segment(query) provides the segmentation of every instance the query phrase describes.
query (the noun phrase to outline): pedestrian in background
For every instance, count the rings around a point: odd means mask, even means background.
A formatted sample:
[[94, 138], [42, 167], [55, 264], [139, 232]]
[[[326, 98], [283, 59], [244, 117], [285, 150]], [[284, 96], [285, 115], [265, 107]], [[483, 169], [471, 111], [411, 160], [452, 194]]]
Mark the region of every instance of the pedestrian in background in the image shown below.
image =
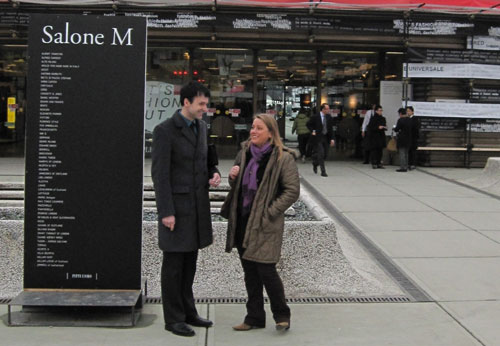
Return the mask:
[[398, 111], [399, 118], [394, 129], [397, 134], [397, 145], [400, 163], [400, 167], [396, 172], [407, 172], [408, 168], [408, 157], [409, 149], [411, 145], [412, 141], [412, 122], [410, 118], [406, 115], [406, 111], [404, 108], [400, 108]]
[[407, 115], [411, 121], [412, 127], [412, 133], [411, 144], [409, 150], [409, 169], [412, 170], [416, 168], [417, 160], [417, 153], [418, 143], [420, 128], [420, 124], [418, 118], [414, 116], [414, 110], [412, 106], [407, 106], [406, 111]]
[[387, 130], [386, 123], [386, 118], [382, 115], [383, 111], [382, 106], [376, 104], [374, 113], [371, 117], [368, 126], [367, 124], [366, 134], [368, 143], [368, 147], [370, 151], [370, 158], [373, 169], [380, 168], [384, 168], [381, 161], [382, 159], [382, 152], [386, 145], [386, 140], [385, 131]]
[[272, 116], [265, 114], [260, 114], [255, 117], [250, 133], [250, 137], [242, 146], [229, 173], [229, 182], [231, 189], [221, 209], [221, 215], [228, 219], [226, 251], [230, 252], [236, 246], [244, 272], [244, 279], [248, 297], [246, 306], [247, 312], [243, 322], [232, 328], [237, 331], [246, 331], [258, 328], [264, 328], [266, 323], [263, 290], [265, 288], [271, 304], [271, 309], [277, 330], [288, 330], [290, 326], [290, 309], [286, 302], [284, 287], [276, 268], [276, 264], [280, 258], [284, 226], [284, 212], [299, 198], [300, 188], [299, 176], [295, 160], [295, 151], [287, 148], [282, 144], [276, 122]]
[[361, 134], [363, 142], [363, 164], [369, 164], [370, 160], [370, 154], [369, 145], [366, 134], [367, 127], [372, 116], [374, 114], [375, 104], [373, 104], [371, 109], [366, 112], [363, 121], [361, 128]]
[[309, 139], [310, 135], [310, 131], [307, 127], [307, 123], [309, 119], [305, 109], [301, 108], [297, 116], [294, 121], [292, 128], [292, 134], [296, 132], [298, 137], [299, 150], [300, 152], [302, 162], [304, 163], [307, 155], [307, 146]]
[[334, 140], [333, 127], [333, 120], [330, 114], [330, 107], [326, 102], [320, 105], [320, 112], [309, 119], [307, 126], [311, 132], [311, 143], [313, 146], [313, 170], [316, 175], [318, 166], [321, 168], [321, 177], [328, 177], [324, 162], [328, 155], [328, 150], [330, 146], [333, 147], [335, 142]]

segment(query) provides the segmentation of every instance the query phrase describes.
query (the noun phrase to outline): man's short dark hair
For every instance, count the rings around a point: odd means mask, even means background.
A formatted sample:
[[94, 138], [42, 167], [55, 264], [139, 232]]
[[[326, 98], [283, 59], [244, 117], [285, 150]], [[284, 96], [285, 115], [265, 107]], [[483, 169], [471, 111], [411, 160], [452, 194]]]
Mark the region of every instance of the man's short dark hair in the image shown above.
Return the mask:
[[414, 112], [414, 108], [411, 106], [407, 106], [406, 109], [408, 110], [412, 110], [410, 111]]
[[399, 114], [405, 115], [406, 113], [406, 109], [404, 108], [399, 108], [398, 111]]
[[378, 104], [375, 106], [375, 111], [380, 110], [378, 109], [382, 109], [382, 106]]
[[320, 107], [320, 111], [323, 111], [327, 105], [328, 106], [329, 106], [328, 103], [322, 103]]
[[210, 91], [205, 86], [200, 83], [195, 81], [192, 81], [182, 87], [180, 91], [180, 98], [181, 106], [184, 106], [184, 99], [188, 99], [189, 102], [192, 103], [195, 97], [198, 96], [204, 96], [208, 98], [210, 97]]

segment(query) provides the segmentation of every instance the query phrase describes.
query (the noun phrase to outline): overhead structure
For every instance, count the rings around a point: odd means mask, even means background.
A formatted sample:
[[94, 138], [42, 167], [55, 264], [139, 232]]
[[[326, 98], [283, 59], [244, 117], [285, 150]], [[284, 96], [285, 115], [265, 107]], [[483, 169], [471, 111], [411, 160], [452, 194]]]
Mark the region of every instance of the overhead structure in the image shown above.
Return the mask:
[[405, 0], [313, 0], [306, 1], [300, 0], [275, 0], [271, 1], [263, 0], [185, 0], [181, 1], [177, 0], [0, 0], [0, 3], [5, 2], [10, 2], [15, 6], [25, 3], [30, 4], [72, 6], [103, 6], [107, 5], [116, 6], [167, 7], [176, 7], [211, 6], [215, 8], [222, 6], [260, 7], [265, 8], [308, 9], [312, 11], [319, 10], [348, 10], [371, 11], [375, 10], [394, 11], [415, 11], [466, 14], [500, 14], [500, 2], [497, 0], [429, 0], [425, 1]]

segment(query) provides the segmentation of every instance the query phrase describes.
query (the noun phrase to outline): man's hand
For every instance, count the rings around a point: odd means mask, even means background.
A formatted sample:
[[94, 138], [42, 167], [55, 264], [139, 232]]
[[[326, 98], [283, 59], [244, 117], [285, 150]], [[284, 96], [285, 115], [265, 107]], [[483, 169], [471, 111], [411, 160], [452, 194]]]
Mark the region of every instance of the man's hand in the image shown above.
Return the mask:
[[235, 180], [239, 174], [240, 168], [240, 166], [236, 165], [232, 167], [229, 173], [229, 177], [231, 180]]
[[215, 172], [213, 176], [209, 181], [210, 186], [215, 187], [216, 187], [220, 184], [221, 178], [219, 174], [219, 173]]
[[332, 139], [330, 142], [330, 147], [334, 147], [335, 141]]
[[170, 229], [170, 231], [173, 231], [175, 226], [175, 216], [171, 215], [172, 216], [169, 216], [162, 218], [162, 224], [166, 227]]
[[365, 136], [365, 131], [363, 131], [361, 132], [363, 139]]

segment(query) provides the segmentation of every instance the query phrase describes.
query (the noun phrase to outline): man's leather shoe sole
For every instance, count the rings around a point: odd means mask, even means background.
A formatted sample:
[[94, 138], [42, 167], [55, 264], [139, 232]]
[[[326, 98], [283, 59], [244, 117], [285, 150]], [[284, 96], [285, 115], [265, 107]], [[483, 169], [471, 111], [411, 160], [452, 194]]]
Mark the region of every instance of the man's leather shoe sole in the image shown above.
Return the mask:
[[195, 332], [190, 326], [183, 322], [177, 322], [179, 323], [166, 324], [165, 326], [165, 330], [169, 331], [176, 335], [190, 337], [195, 335]]
[[207, 319], [205, 319], [199, 316], [196, 317], [192, 319], [187, 319], [186, 322], [188, 324], [197, 327], [211, 327], [213, 324], [213, 322]]
[[290, 323], [288, 322], [280, 322], [276, 323], [276, 330], [280, 331], [289, 330], [290, 328]]
[[265, 327], [262, 327], [249, 325], [245, 323], [242, 323], [238, 325], [231, 327], [236, 331], [248, 331], [254, 329], [261, 329]]

